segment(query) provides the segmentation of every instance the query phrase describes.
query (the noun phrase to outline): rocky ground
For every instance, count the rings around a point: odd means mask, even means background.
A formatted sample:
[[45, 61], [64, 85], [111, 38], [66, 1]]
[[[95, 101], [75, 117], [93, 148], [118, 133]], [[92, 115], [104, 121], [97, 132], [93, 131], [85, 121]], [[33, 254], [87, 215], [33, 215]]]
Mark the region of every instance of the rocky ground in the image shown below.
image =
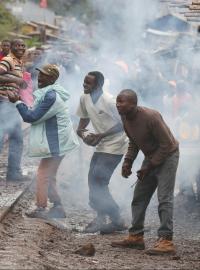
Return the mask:
[[[110, 242], [114, 240], [123, 238], [125, 234], [100, 235], [98, 234], [84, 234], [78, 231], [85, 226], [87, 221], [91, 219], [92, 215], [89, 209], [83, 207], [81, 211], [68, 201], [67, 216], [66, 220], [60, 221], [54, 220], [50, 222], [48, 221], [27, 218], [24, 213], [27, 209], [33, 207], [33, 192], [27, 192], [20, 200], [13, 210], [0, 226], [0, 269], [171, 269], [200, 269], [200, 234], [199, 223], [200, 219], [198, 211], [191, 213], [180, 213], [178, 208], [175, 212], [176, 217], [175, 222], [175, 241], [178, 251], [176, 256], [153, 257], [145, 255], [144, 251], [138, 251], [130, 249], [111, 248]], [[156, 217], [156, 208], [154, 204], [148, 212], [147, 223], [148, 231], [145, 238], [147, 248], [153, 245], [156, 237], [156, 229], [158, 225], [158, 221]], [[96, 251], [95, 255], [91, 257], [82, 256], [75, 254], [75, 250], [88, 243], [94, 244]]]
[[[79, 153], [75, 153], [65, 159], [61, 167], [59, 174], [59, 189], [67, 215], [66, 219], [60, 221], [56, 220], [49, 221], [27, 218], [24, 213], [29, 209], [34, 208], [34, 186], [22, 196], [12, 211], [4, 220], [0, 225], [0, 269], [53, 269], [143, 269], [166, 269], [170, 270], [175, 269], [200, 269], [200, 206], [191, 201], [187, 201], [185, 197], [180, 195], [175, 198], [175, 226], [174, 228], [175, 234], [174, 240], [177, 247], [177, 255], [173, 256], [161, 256], [155, 257], [147, 256], [144, 251], [140, 251], [129, 249], [112, 248], [110, 245], [111, 241], [121, 239], [126, 236], [127, 232], [123, 233], [116, 233], [111, 235], [89, 234], [84, 234], [80, 232], [84, 227], [94, 216], [87, 204], [88, 197], [87, 184], [87, 170], [90, 158], [83, 148]], [[122, 212], [128, 226], [130, 224], [130, 203], [133, 191], [129, 188], [132, 183], [117, 178], [118, 170], [114, 176], [114, 181], [111, 185], [114, 195], [118, 201], [122, 208]], [[157, 202], [155, 196], [147, 212], [146, 224], [147, 232], [145, 236], [146, 248], [151, 247], [154, 243], [156, 239], [156, 232], [159, 223], [157, 213]], [[93, 257], [82, 256], [75, 253], [76, 250], [86, 244], [90, 243], [94, 245], [96, 251]], [[32, 167], [34, 177], [35, 171], [35, 167], [39, 161], [28, 161], [25, 157], [24, 164], [28, 171]]]

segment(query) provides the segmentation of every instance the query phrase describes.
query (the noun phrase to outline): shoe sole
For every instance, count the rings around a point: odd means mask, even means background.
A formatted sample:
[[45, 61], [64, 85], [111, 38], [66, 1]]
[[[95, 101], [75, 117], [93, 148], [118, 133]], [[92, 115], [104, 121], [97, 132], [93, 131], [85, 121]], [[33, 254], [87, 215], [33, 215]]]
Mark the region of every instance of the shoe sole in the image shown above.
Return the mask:
[[123, 229], [125, 230], [120, 230], [106, 231], [100, 231], [100, 233], [101, 235], [112, 234], [114, 233], [126, 231], [128, 229]]
[[122, 248], [128, 248], [140, 250], [144, 250], [145, 249], [145, 245], [134, 245], [130, 244], [128, 245], [124, 245], [112, 244], [111, 242], [111, 246], [113, 247]]
[[33, 216], [35, 215], [24, 214], [29, 218], [42, 219], [47, 219], [47, 216]]
[[109, 231], [110, 230], [100, 230], [100, 234], [104, 235], [109, 234], [120, 232], [126, 231], [128, 228], [129, 227], [125, 227], [121, 228], [117, 228]]
[[101, 230], [95, 230], [91, 231], [83, 230], [82, 233], [89, 234], [93, 234], [99, 232]]
[[47, 217], [50, 218], [60, 219], [58, 218], [62, 219], [67, 217], [65, 212], [63, 211], [59, 211], [61, 212], [57, 211], [57, 213], [54, 209], [54, 211], [49, 210], [49, 212], [47, 212]]
[[162, 255], [160, 256], [167, 255], [176, 255], [176, 252], [175, 251], [165, 252], [149, 250], [148, 252], [148, 250], [144, 253], [151, 256], [157, 256]]
[[47, 214], [47, 218], [54, 219], [65, 219], [67, 217], [65, 216], [48, 216]]

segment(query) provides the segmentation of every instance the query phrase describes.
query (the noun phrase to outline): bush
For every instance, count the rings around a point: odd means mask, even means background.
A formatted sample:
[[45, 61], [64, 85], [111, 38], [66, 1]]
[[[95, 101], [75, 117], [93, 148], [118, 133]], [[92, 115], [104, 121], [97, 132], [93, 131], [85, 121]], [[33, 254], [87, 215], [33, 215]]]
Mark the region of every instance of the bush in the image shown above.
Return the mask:
[[3, 4], [0, 4], [0, 40], [5, 39], [3, 38], [8, 38], [8, 32], [15, 31], [19, 26], [19, 21], [5, 8]]

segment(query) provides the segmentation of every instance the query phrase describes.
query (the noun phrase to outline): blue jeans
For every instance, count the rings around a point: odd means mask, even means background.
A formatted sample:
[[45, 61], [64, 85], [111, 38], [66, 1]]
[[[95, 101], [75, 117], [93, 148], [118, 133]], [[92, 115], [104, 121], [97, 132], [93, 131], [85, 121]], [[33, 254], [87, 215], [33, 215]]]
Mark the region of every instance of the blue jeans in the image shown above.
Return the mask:
[[23, 149], [23, 136], [21, 124], [21, 120], [17, 109], [16, 108], [14, 104], [4, 101], [0, 101], [0, 152], [2, 151], [4, 140], [5, 135], [8, 135], [9, 142], [8, 163], [7, 174], [7, 178], [14, 179], [20, 177], [21, 171], [21, 160]]
[[117, 204], [114, 200], [109, 190], [108, 186], [112, 175], [115, 169], [121, 160], [123, 155], [117, 155], [105, 153], [95, 152], [92, 157], [88, 176], [89, 194], [89, 203], [92, 208], [100, 215], [108, 215], [113, 222], [117, 222], [119, 220], [120, 216], [119, 212], [119, 208]]

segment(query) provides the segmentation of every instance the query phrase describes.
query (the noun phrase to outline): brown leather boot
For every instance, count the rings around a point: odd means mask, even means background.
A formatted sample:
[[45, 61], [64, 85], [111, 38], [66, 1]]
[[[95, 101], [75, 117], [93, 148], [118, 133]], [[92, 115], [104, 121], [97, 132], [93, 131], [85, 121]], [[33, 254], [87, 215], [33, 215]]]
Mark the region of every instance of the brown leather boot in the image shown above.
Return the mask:
[[114, 247], [131, 248], [140, 250], [144, 250], [145, 248], [144, 240], [143, 235], [135, 234], [137, 235], [131, 234], [129, 234], [128, 238], [123, 239], [125, 240], [120, 241], [116, 241], [111, 243], [111, 246]]
[[172, 255], [176, 254], [175, 246], [174, 245], [172, 241], [173, 240], [169, 240], [164, 238], [159, 238], [159, 239], [156, 243], [154, 247], [152, 249], [148, 249], [145, 253], [149, 255], [163, 255], [167, 254]]

